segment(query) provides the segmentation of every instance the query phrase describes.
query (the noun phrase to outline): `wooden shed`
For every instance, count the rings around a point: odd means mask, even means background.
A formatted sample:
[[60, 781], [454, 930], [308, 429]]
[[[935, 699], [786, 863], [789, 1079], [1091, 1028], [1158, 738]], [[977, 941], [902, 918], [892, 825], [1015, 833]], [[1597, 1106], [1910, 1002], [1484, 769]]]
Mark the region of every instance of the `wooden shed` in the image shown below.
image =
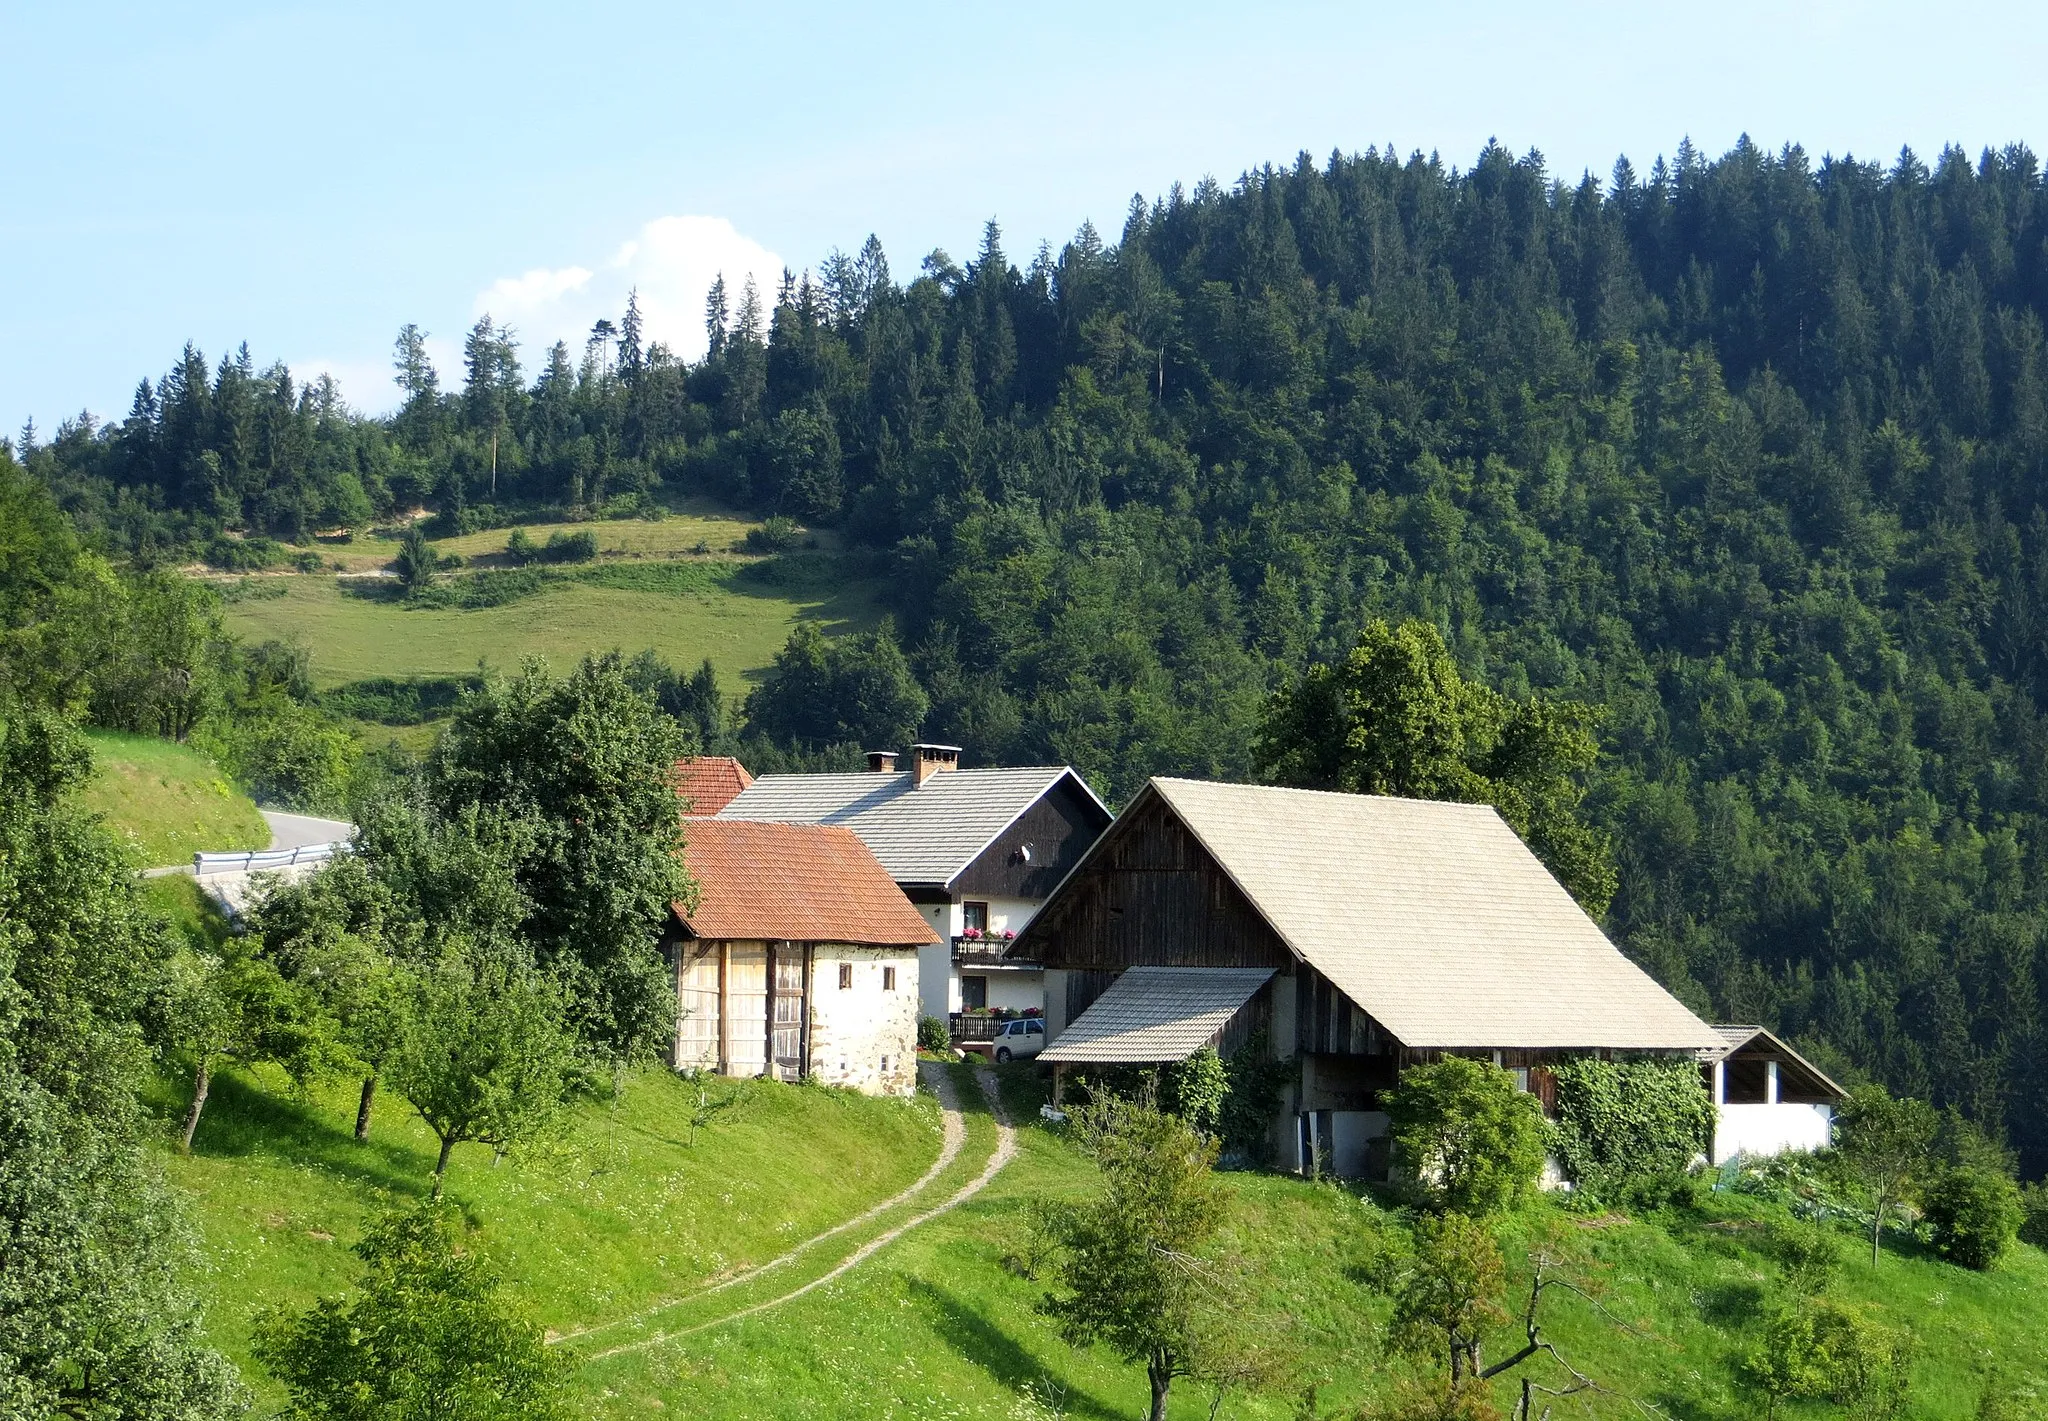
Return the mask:
[[859, 838], [848, 829], [827, 826], [693, 819], [685, 823], [685, 861], [700, 888], [697, 905], [674, 904], [669, 947], [680, 1009], [673, 1058], [676, 1068], [788, 1080], [807, 1078], [875, 1093], [909, 1094], [915, 1085], [919, 950], [939, 940]]

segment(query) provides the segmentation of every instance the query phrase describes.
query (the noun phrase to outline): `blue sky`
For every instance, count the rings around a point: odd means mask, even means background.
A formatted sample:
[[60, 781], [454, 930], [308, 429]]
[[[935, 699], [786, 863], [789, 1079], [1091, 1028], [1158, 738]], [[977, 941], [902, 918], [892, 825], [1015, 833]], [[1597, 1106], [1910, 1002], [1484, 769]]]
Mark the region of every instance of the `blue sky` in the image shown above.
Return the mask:
[[637, 283], [672, 345], [701, 343], [702, 288], [712, 270], [799, 268], [878, 233], [900, 278], [935, 246], [965, 257], [993, 215], [1020, 263], [1043, 237], [1061, 242], [1088, 216], [1113, 237], [1131, 196], [1264, 162], [1390, 142], [1466, 164], [1491, 135], [1518, 153], [1535, 146], [1568, 179], [1627, 152], [1642, 169], [1685, 137], [1716, 154], [1746, 131], [1763, 144], [1880, 157], [2026, 140], [2043, 147], [2048, 11], [2031, 4], [1504, 4], [891, 6], [590, 4], [109, 5], [0, 3], [0, 274], [0, 429], [33, 415], [44, 432], [82, 408], [118, 417], [139, 377], [158, 375], [190, 338], [211, 357], [246, 339], [260, 364], [282, 357], [302, 376], [331, 369], [359, 408], [388, 408], [390, 340], [408, 319], [430, 330], [449, 374], [460, 333], [486, 308], [520, 329], [530, 366], [547, 340], [575, 335]]

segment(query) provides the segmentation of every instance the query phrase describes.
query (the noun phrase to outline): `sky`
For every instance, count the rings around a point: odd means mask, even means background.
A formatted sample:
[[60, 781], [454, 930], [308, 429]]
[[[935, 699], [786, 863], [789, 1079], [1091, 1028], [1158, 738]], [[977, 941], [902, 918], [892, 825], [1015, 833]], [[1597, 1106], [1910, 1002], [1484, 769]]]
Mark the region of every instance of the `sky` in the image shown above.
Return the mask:
[[190, 339], [211, 359], [246, 340], [259, 367], [281, 358], [302, 378], [329, 371], [358, 409], [391, 408], [390, 345], [403, 322], [422, 325], [446, 380], [458, 378], [461, 334], [484, 312], [518, 330], [529, 373], [555, 338], [575, 347], [636, 288], [653, 334], [687, 356], [702, 352], [704, 291], [715, 274], [764, 285], [877, 234], [902, 280], [936, 247], [967, 258], [992, 217], [1018, 264], [1092, 218], [1112, 241], [1133, 194], [1371, 145], [1436, 152], [1465, 167], [1491, 137], [1518, 154], [1540, 149], [1555, 176], [1606, 175], [1624, 152], [1643, 170], [1685, 138], [1717, 155], [1746, 133], [1763, 145], [1869, 158], [2048, 139], [2048, 7], [2025, 3], [1512, 3], [890, 5], [420, 3], [128, 5], [0, 3], [0, 429], [125, 413], [138, 379], [160, 375]]

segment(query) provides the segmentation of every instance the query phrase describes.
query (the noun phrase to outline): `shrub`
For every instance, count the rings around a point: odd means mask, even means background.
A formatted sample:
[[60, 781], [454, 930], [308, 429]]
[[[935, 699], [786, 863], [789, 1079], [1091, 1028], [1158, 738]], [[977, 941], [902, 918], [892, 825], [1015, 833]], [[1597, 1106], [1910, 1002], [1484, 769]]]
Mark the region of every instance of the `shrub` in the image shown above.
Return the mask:
[[1994, 1267], [2018, 1235], [2027, 1213], [2018, 1190], [2008, 1177], [1988, 1169], [1966, 1166], [1945, 1170], [1925, 1192], [1922, 1201], [1923, 1216], [1929, 1222], [1936, 1251], [1951, 1263], [1981, 1271]]
[[796, 548], [801, 542], [803, 530], [795, 519], [782, 515], [770, 516], [761, 526], [748, 530], [742, 545], [745, 551], [763, 553], [778, 553]]
[[1715, 1114], [1695, 1062], [1653, 1060], [1616, 1063], [1588, 1057], [1567, 1061], [1555, 1067], [1558, 1118], [1548, 1130], [1550, 1147], [1567, 1177], [1606, 1198], [1618, 1197], [1630, 1183], [1650, 1177], [1681, 1174], [1710, 1147]]
[[524, 528], [515, 528], [508, 537], [505, 553], [517, 565], [522, 566], [533, 561], [538, 557], [540, 549]]
[[1224, 1063], [1213, 1048], [1204, 1046], [1182, 1061], [1168, 1067], [1165, 1082], [1168, 1108], [1185, 1122], [1206, 1135], [1216, 1135], [1230, 1087]]
[[2021, 1197], [2024, 1219], [2018, 1235], [2021, 1240], [2039, 1248], [2048, 1248], [2048, 1184], [2030, 1183], [2022, 1186]]
[[1454, 1056], [1408, 1070], [1398, 1088], [1385, 1096], [1394, 1147], [1438, 1208], [1478, 1216], [1518, 1204], [1534, 1187], [1544, 1164], [1543, 1119], [1535, 1098], [1519, 1089], [1507, 1071], [1489, 1063]]
[[286, 552], [282, 545], [267, 537], [251, 537], [239, 539], [221, 535], [209, 540], [203, 556], [208, 565], [222, 571], [235, 572], [259, 571], [274, 567], [284, 560]]
[[1742, 1362], [1739, 1374], [1745, 1386], [1766, 1399], [1765, 1417], [1775, 1416], [1781, 1399], [1828, 1400], [1865, 1418], [1891, 1418], [1903, 1413], [1910, 1369], [1906, 1335], [1873, 1322], [1860, 1313], [1826, 1298], [1811, 1298], [1780, 1305], [1766, 1319], [1762, 1337]]
[[598, 546], [595, 534], [587, 530], [571, 533], [554, 532], [539, 550], [541, 560], [551, 563], [571, 563], [593, 561], [598, 555]]
[[920, 1017], [918, 1028], [918, 1049], [946, 1054], [951, 1048], [950, 1033], [946, 1021], [936, 1016], [926, 1015]]

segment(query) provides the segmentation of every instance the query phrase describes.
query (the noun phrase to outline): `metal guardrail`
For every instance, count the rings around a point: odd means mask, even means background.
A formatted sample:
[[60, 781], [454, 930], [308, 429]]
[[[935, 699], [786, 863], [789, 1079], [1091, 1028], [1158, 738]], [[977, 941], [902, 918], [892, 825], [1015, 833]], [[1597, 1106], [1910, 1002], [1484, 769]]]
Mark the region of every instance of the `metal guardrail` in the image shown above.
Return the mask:
[[950, 1033], [956, 1043], [992, 1041], [998, 1028], [1006, 1023], [994, 1016], [972, 1013], [951, 1013], [948, 1021]]
[[283, 850], [209, 853], [194, 853], [194, 874], [200, 876], [231, 872], [260, 872], [322, 862], [339, 853], [350, 852], [350, 846], [345, 840]]

